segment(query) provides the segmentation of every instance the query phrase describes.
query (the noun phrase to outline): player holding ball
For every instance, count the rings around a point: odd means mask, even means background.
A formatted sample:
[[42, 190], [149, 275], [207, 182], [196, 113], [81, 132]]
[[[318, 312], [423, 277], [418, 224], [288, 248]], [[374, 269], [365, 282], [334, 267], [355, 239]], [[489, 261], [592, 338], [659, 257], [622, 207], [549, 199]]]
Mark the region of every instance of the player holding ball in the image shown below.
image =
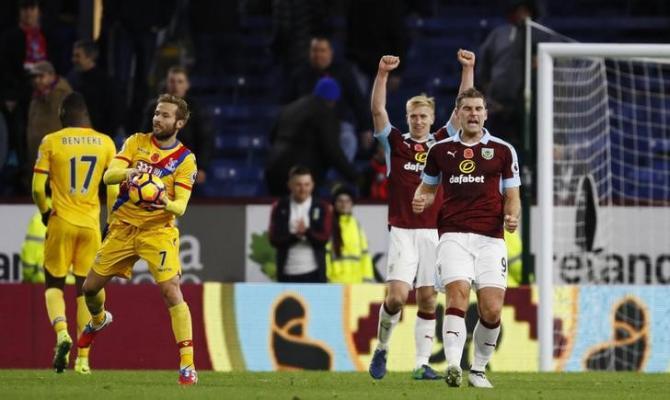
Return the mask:
[[[198, 383], [193, 357], [192, 325], [189, 307], [184, 301], [180, 287], [179, 232], [174, 223], [175, 217], [184, 215], [197, 174], [195, 155], [175, 138], [189, 120], [188, 104], [182, 99], [172, 95], [164, 94], [159, 97], [153, 119], [153, 133], [138, 133], [128, 138], [104, 175], [104, 182], [108, 184], [121, 183], [121, 191], [113, 208], [112, 223], [83, 286], [87, 306], [93, 318], [86, 327], [78, 343], [79, 347], [87, 347], [98, 333], [112, 323], [112, 314], [104, 308], [105, 297], [103, 287], [115, 276], [130, 279], [133, 266], [140, 257], [147, 261], [151, 274], [159, 287], [170, 314], [173, 331], [180, 354], [179, 384], [190, 385]], [[160, 192], [157, 202], [143, 201], [141, 196], [131, 195], [135, 192]], [[164, 186], [163, 192], [159, 187], [145, 187], [158, 177]]]

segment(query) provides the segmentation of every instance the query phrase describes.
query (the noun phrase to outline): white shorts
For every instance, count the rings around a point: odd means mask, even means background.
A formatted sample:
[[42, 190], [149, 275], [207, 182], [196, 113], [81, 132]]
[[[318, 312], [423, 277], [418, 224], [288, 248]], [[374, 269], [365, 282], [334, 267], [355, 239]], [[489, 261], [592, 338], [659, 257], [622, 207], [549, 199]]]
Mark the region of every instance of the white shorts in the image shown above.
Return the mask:
[[390, 233], [386, 281], [397, 280], [405, 282], [415, 287], [435, 286], [435, 265], [438, 236], [436, 229], [410, 229], [391, 227]]
[[462, 280], [466, 281], [477, 290], [486, 287], [495, 287], [506, 289], [508, 272], [507, 263], [507, 251], [504, 239], [490, 237], [473, 233], [460, 233], [446, 232], [440, 238], [437, 253], [437, 280], [439, 289], [443, 290], [446, 285], [455, 281]]

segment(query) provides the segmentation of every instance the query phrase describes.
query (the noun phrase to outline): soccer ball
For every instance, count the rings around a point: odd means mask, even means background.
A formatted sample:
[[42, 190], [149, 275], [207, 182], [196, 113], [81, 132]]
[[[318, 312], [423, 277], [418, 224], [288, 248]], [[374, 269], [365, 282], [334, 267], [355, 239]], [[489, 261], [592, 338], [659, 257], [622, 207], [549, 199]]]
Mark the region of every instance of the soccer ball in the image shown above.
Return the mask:
[[142, 203], [147, 204], [157, 203], [162, 193], [164, 192], [165, 188], [164, 184], [160, 178], [152, 174], [147, 173], [143, 173], [130, 180], [128, 187], [128, 193], [130, 201], [137, 205]]

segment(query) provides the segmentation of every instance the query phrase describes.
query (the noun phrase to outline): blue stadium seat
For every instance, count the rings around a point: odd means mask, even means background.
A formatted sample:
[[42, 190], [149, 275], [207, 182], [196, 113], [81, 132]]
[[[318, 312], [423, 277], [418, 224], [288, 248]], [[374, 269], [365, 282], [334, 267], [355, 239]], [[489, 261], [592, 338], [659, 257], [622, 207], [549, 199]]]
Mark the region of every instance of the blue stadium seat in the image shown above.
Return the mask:
[[[240, 22], [240, 37], [230, 55], [233, 64], [239, 65], [244, 72], [234, 76], [195, 76], [191, 78], [192, 90], [210, 117], [216, 136], [216, 150], [211, 172], [212, 184], [207, 194], [222, 196], [251, 196], [263, 192], [261, 160], [268, 147], [267, 138], [279, 111], [279, 70], [270, 54], [272, 18], [267, 16], [242, 15]], [[395, 125], [405, 131], [405, 101], [410, 97], [423, 92], [435, 97], [437, 102], [436, 124], [441, 124], [446, 118], [459, 84], [460, 68], [455, 58], [456, 49], [463, 47], [476, 50], [490, 31], [505, 22], [503, 10], [498, 3], [487, 0], [474, 0], [463, 3], [452, 0], [430, 0], [431, 17], [407, 17], [405, 26], [412, 40], [404, 63], [403, 80], [399, 90], [388, 94], [387, 107]], [[619, 80], [624, 90], [610, 97], [608, 105], [613, 113], [620, 116], [619, 120], [612, 119], [610, 140], [612, 161], [613, 191], [621, 197], [637, 197], [645, 193], [654, 196], [664, 195], [662, 185], [670, 186], [667, 181], [670, 168], [664, 157], [670, 155], [670, 131], [662, 128], [669, 123], [661, 111], [669, 104], [661, 94], [668, 91], [670, 83], [664, 80], [667, 71], [652, 69], [644, 70], [647, 78], [643, 81], [629, 76], [630, 70], [643, 71], [639, 65], [631, 67], [621, 62]], [[630, 18], [620, 15], [621, 6], [610, 0], [563, 0], [559, 6], [549, 1], [547, 16], [542, 23], [567, 35], [598, 42], [629, 41], [649, 32], [666, 32], [670, 18], [660, 16]], [[345, 16], [337, 15], [328, 20], [334, 31], [333, 39], [338, 58], [346, 53], [342, 43], [346, 28]], [[657, 95], [637, 95], [632, 89], [639, 90], [649, 86]], [[585, 154], [605, 143], [593, 143]]]
[[254, 197], [263, 196], [267, 194], [264, 188], [261, 184], [253, 182], [236, 182], [232, 183], [228, 182], [223, 183], [219, 182], [209, 182], [203, 189], [204, 194], [209, 197]]
[[218, 159], [213, 161], [210, 167], [210, 174], [214, 180], [223, 181], [257, 181], [263, 179], [263, 167], [259, 164], [255, 164], [249, 163], [245, 160], [241, 159]]
[[268, 149], [267, 134], [263, 133], [257, 133], [251, 132], [243, 134], [233, 135], [220, 132], [215, 139], [215, 146], [217, 150], [237, 152], [241, 154], [247, 154], [254, 151], [264, 151]]

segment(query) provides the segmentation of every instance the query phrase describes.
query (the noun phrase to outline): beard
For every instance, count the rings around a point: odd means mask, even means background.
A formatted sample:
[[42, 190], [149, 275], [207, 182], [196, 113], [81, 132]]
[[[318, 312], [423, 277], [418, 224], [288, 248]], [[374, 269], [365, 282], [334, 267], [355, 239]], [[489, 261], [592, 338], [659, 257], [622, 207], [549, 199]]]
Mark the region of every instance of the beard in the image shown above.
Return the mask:
[[173, 136], [176, 132], [177, 130], [176, 125], [176, 121], [175, 124], [170, 128], [166, 128], [162, 129], [159, 127], [154, 126], [153, 131], [154, 136], [157, 140], [162, 141], [168, 139]]

